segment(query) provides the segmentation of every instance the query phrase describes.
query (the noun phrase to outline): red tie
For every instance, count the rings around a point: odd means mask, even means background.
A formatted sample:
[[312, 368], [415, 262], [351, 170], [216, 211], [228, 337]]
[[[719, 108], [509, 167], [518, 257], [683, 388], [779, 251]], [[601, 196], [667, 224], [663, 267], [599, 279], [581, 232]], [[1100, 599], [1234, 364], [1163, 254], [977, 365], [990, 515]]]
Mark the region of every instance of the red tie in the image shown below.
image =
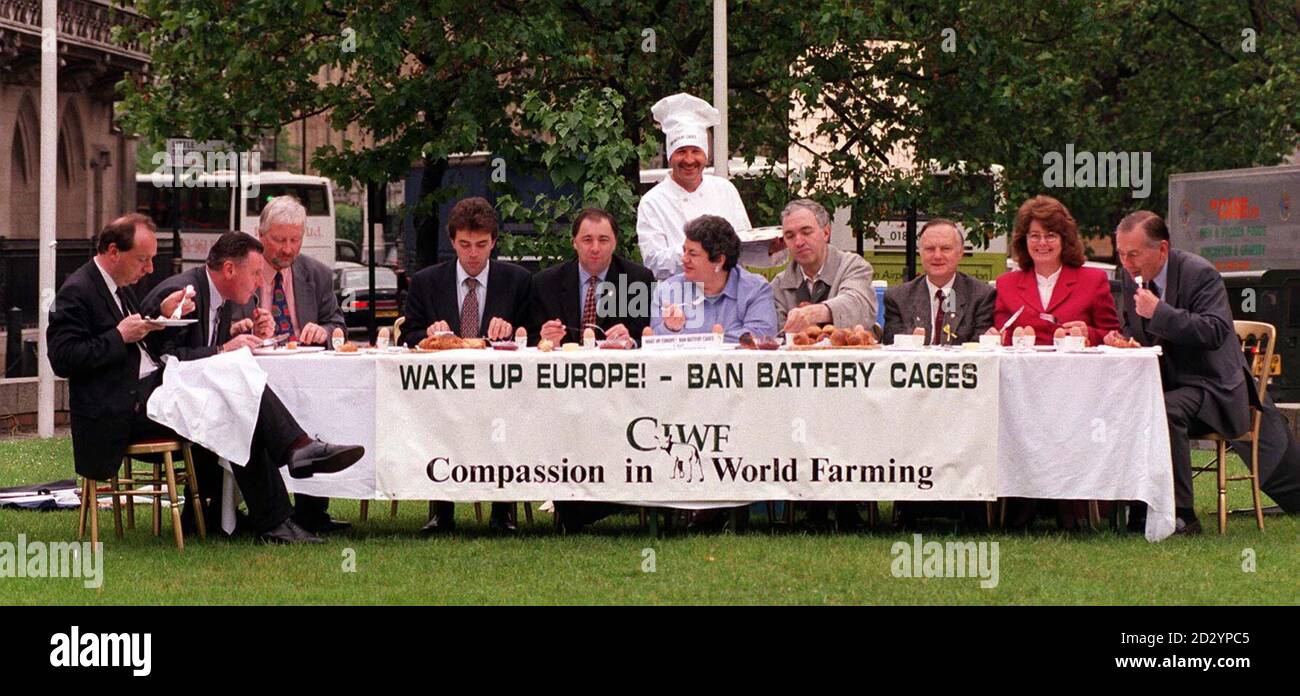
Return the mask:
[[596, 322], [596, 286], [599, 279], [592, 275], [587, 282], [587, 290], [584, 302], [582, 320], [583, 328]]
[[934, 326], [931, 341], [931, 345], [938, 345], [942, 344], [942, 331], [944, 315], [944, 309], [943, 305], [944, 299], [944, 294], [942, 289], [938, 289], [935, 296], [937, 305], [934, 321]]
[[479, 327], [480, 323], [477, 294], [478, 281], [474, 278], [468, 278], [464, 281], [467, 289], [466, 297], [462, 305], [460, 318], [461, 338], [477, 338], [479, 334]]

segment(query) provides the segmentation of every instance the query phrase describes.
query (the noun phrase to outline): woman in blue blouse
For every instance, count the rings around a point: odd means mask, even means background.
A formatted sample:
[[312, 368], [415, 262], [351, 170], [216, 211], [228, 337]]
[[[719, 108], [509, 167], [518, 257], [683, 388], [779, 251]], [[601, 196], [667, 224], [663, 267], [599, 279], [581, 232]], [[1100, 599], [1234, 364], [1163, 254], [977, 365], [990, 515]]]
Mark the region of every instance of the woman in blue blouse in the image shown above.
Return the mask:
[[741, 242], [730, 223], [720, 216], [704, 215], [686, 223], [682, 260], [683, 271], [660, 282], [655, 294], [650, 323], [656, 335], [679, 333], [708, 333], [719, 323], [723, 328], [726, 343], [736, 343], [745, 332], [757, 337], [777, 335], [777, 320], [772, 288], [765, 279], [738, 266]]

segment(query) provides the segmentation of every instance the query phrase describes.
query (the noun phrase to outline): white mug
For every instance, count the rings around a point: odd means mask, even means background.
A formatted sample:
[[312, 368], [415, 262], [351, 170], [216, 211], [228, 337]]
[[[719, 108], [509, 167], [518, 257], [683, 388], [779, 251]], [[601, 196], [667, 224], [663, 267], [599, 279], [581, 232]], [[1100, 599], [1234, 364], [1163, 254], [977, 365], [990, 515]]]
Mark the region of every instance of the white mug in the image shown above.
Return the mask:
[[1085, 347], [1085, 341], [1083, 336], [1065, 336], [1054, 339], [1054, 343], [1058, 349], [1065, 351], [1082, 351]]
[[894, 339], [894, 345], [899, 348], [916, 349], [921, 349], [924, 345], [924, 335], [910, 334], [895, 334]]

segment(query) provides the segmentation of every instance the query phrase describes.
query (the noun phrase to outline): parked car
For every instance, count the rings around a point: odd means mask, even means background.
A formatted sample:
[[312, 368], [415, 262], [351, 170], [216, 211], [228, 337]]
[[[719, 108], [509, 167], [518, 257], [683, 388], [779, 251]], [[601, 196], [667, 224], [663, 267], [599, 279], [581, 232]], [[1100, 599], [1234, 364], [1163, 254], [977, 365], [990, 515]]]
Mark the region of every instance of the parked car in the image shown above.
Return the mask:
[[353, 241], [346, 239], [335, 239], [335, 254], [336, 262], [348, 262], [359, 263], [361, 260], [361, 251], [359, 246]]
[[378, 326], [390, 325], [399, 315], [399, 288], [397, 275], [392, 268], [385, 266], [375, 266], [376, 297], [372, 303], [369, 292], [369, 268], [357, 263], [340, 261], [334, 264], [334, 290], [349, 330], [367, 329], [373, 312]]

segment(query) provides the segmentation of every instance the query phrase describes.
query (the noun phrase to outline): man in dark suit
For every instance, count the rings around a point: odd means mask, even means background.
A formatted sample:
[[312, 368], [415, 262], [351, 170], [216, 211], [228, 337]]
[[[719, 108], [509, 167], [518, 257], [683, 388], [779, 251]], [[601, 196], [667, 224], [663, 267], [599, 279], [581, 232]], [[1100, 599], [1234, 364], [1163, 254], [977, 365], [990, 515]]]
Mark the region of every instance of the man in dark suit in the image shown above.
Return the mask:
[[[618, 241], [617, 223], [607, 212], [598, 208], [588, 208], [577, 214], [572, 226], [572, 242], [577, 258], [539, 272], [534, 278], [532, 320], [534, 324], [532, 334], [539, 339], [547, 339], [558, 345], [564, 342], [580, 340], [585, 327], [590, 324], [598, 326], [606, 340], [630, 339], [639, 342], [644, 328], [649, 325], [649, 305], [653, 295], [654, 275], [649, 269], [615, 254]], [[562, 528], [567, 532], [575, 532], [615, 511], [619, 506], [613, 504], [556, 501], [555, 507]], [[637, 312], [637, 297], [642, 298]]]
[[[265, 249], [265, 263], [260, 278], [260, 308], [268, 312], [274, 324], [274, 333], [294, 335], [300, 344], [331, 346], [330, 338], [336, 329], [347, 333], [345, 321], [333, 289], [332, 271], [322, 262], [301, 254], [307, 211], [294, 196], [283, 195], [270, 199], [262, 210], [257, 234]], [[329, 499], [299, 493], [294, 496], [294, 520], [305, 529], [317, 534], [340, 531], [352, 526], [348, 522], [332, 518], [328, 512]]]
[[[532, 279], [528, 270], [514, 264], [489, 259], [498, 236], [498, 219], [489, 202], [479, 196], [461, 200], [453, 207], [449, 217], [448, 234], [458, 259], [421, 270], [412, 277], [406, 303], [402, 341], [410, 347], [439, 332], [450, 332], [464, 338], [510, 339], [516, 327], [527, 326], [530, 312]], [[430, 518], [423, 530], [426, 534], [454, 532], [454, 503], [433, 500], [430, 504]], [[514, 532], [518, 529], [510, 514], [511, 503], [492, 503], [491, 528], [498, 531]]]
[[[978, 340], [978, 336], [992, 327], [996, 293], [993, 287], [957, 270], [964, 253], [964, 240], [955, 222], [942, 218], [932, 218], [921, 229], [918, 240], [924, 275], [887, 290], [884, 297], [885, 310], [884, 343], [893, 344], [895, 334], [911, 334], [917, 329], [924, 330], [926, 344], [952, 345]], [[978, 524], [985, 518], [983, 503], [939, 502], [910, 502], [898, 501], [895, 506], [898, 523], [910, 528], [919, 518], [934, 517], [964, 518]]]
[[[649, 306], [653, 291], [654, 275], [649, 269], [615, 254], [618, 238], [617, 222], [605, 211], [598, 208], [588, 208], [579, 213], [572, 226], [572, 244], [577, 255], [574, 259], [539, 272], [533, 279], [533, 336], [550, 340], [558, 346], [564, 342], [579, 341], [587, 324], [599, 326], [601, 338], [614, 340], [628, 337], [639, 342], [643, 329], [649, 325]], [[644, 311], [637, 311], [636, 297], [645, 298], [640, 304]]]
[[449, 332], [464, 338], [508, 339], [512, 337], [515, 327], [527, 325], [531, 294], [531, 274], [519, 265], [490, 259], [499, 234], [496, 213], [485, 198], [472, 197], [460, 201], [452, 208], [448, 224], [448, 234], [457, 257], [456, 261], [446, 261], [422, 270], [412, 276], [406, 302], [402, 341], [413, 348], [422, 339], [440, 332]]
[[944, 218], [933, 218], [922, 227], [918, 241], [925, 275], [889, 289], [885, 293], [885, 322], [883, 342], [892, 343], [895, 334], [911, 334], [918, 328], [924, 330], [927, 344], [951, 345], [974, 341], [993, 325], [995, 291], [993, 287], [959, 271], [958, 266], [964, 254], [964, 240], [955, 223]]
[[[1126, 272], [1122, 289], [1124, 330], [1144, 346], [1159, 345], [1162, 349], [1160, 361], [1173, 464], [1176, 524], [1176, 534], [1196, 534], [1202, 529], [1195, 515], [1189, 437], [1214, 432], [1230, 437], [1244, 433], [1250, 428], [1250, 406], [1259, 402], [1236, 335], [1226, 290], [1218, 271], [1205, 258], [1170, 248], [1168, 227], [1157, 214], [1141, 210], [1122, 219], [1116, 231], [1116, 245]], [[1105, 338], [1109, 343], [1120, 337], [1114, 331]], [[1135, 278], [1139, 276], [1144, 280], [1140, 287]]]
[[[147, 418], [146, 401], [162, 381], [164, 353], [185, 361], [248, 345], [256, 340], [244, 334], [225, 344], [197, 347], [176, 345], [181, 332], [157, 333], [162, 326], [142, 318], [138, 299], [130, 286], [150, 272], [157, 245], [154, 225], [147, 217], [133, 213], [111, 222], [96, 239], [97, 256], [70, 275], [56, 295], [47, 330], [50, 363], [57, 374], [68, 379], [74, 460], [77, 473], [92, 480], [107, 480], [118, 470], [127, 446], [134, 440], [177, 436], [169, 429]], [[234, 468], [248, 503], [253, 529], [263, 541], [285, 543], [320, 542], [290, 521], [287, 496], [277, 468], [287, 465], [292, 476], [301, 477], [341, 470], [360, 459], [361, 447], [342, 448], [309, 439], [270, 389], [265, 389], [258, 404], [245, 405], [259, 411], [248, 465]], [[246, 246], [231, 233], [218, 240], [209, 256], [209, 277], [224, 297], [246, 301], [253, 285], [244, 264], [261, 261], [257, 240], [245, 237], [256, 246]], [[183, 289], [160, 291], [159, 312], [168, 316], [181, 304], [183, 314], [195, 311], [197, 303], [188, 299]], [[215, 320], [223, 330], [229, 321], [229, 307], [223, 302]], [[220, 420], [225, 414], [215, 411], [209, 417]]]
[[[258, 311], [252, 301], [241, 303], [231, 300], [216, 287], [219, 282], [223, 285], [229, 282], [218, 272], [215, 280], [210, 280], [208, 267], [204, 265], [171, 277], [158, 284], [139, 304], [144, 316], [170, 316], [165, 303], [168, 298], [192, 286], [194, 294], [189, 301], [194, 309], [191, 315], [187, 306], [186, 315], [199, 320], [187, 326], [171, 328], [150, 336], [149, 343], [156, 348], [156, 355], [171, 354], [182, 360], [200, 359], [225, 351], [256, 347], [273, 332], [269, 314]], [[208, 529], [218, 529], [220, 522], [220, 489], [222, 482], [222, 471], [213, 453], [200, 447], [192, 447], [195, 472], [203, 497], [201, 501], [188, 489], [181, 519], [187, 533], [195, 529], [194, 514], [202, 508]], [[233, 295], [237, 290], [227, 289]]]

